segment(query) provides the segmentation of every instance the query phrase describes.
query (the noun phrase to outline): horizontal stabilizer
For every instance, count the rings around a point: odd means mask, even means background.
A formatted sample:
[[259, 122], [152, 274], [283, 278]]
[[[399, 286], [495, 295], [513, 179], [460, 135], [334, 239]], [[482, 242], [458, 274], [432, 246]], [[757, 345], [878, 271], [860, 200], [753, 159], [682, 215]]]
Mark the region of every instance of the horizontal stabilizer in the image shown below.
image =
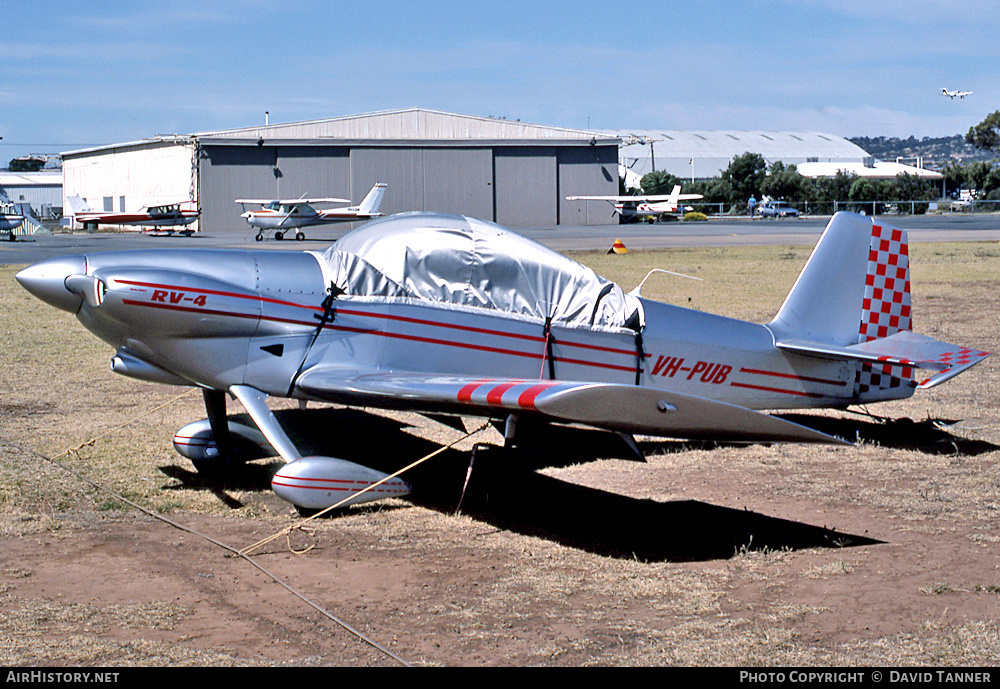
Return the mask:
[[916, 377], [920, 388], [930, 388], [946, 381], [985, 359], [989, 353], [943, 342], [907, 330], [898, 332], [887, 337], [844, 347], [829, 344], [790, 339], [777, 342], [777, 347], [785, 351], [822, 358], [845, 359], [870, 363], [927, 369], [936, 372], [926, 378]]
[[334, 402], [391, 408], [401, 406], [429, 411], [446, 411], [487, 416], [510, 413], [532, 414], [567, 423], [577, 423], [612, 431], [678, 438], [744, 442], [808, 442], [846, 444], [840, 439], [785, 420], [738, 406], [693, 396], [642, 386], [550, 380], [482, 379], [469, 377], [402, 374], [378, 374], [344, 377], [340, 368], [317, 366], [303, 372], [296, 386], [307, 395]]

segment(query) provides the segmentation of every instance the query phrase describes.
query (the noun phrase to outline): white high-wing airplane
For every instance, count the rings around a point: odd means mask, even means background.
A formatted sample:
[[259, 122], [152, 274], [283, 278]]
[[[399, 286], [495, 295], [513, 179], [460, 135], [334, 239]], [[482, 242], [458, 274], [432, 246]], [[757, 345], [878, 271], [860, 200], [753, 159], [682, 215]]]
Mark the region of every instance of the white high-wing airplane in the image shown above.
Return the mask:
[[[663, 215], [678, 213], [681, 208], [680, 201], [697, 200], [704, 197], [700, 194], [681, 194], [681, 185], [675, 185], [670, 194], [664, 195], [603, 196], [566, 196], [567, 200], [580, 200], [587, 201], [591, 200], [606, 201], [614, 207], [614, 213], [618, 213], [624, 221], [646, 217], [659, 217]], [[690, 206], [683, 209], [690, 210]]]
[[387, 184], [377, 182], [358, 206], [336, 208], [317, 210], [311, 205], [322, 203], [351, 203], [350, 199], [328, 198], [276, 200], [258, 199], [237, 199], [236, 202], [242, 204], [260, 204], [262, 209], [255, 211], [246, 211], [241, 215], [250, 226], [258, 228], [255, 240], [262, 241], [268, 231], [274, 231], [275, 239], [282, 240], [287, 230], [294, 230], [296, 240], [304, 240], [306, 235], [298, 229], [307, 226], [331, 223], [373, 219], [382, 215], [379, 211]]
[[134, 212], [94, 211], [81, 196], [75, 195], [67, 197], [73, 219], [87, 229], [95, 229], [99, 225], [130, 225], [151, 227], [157, 230], [163, 227], [186, 226], [196, 221], [200, 213], [195, 209], [181, 209], [184, 203], [191, 204], [193, 201], [146, 206]]
[[968, 95], [972, 95], [973, 91], [950, 91], [946, 88], [942, 88], [942, 94], [952, 99], [956, 97], [963, 99]]

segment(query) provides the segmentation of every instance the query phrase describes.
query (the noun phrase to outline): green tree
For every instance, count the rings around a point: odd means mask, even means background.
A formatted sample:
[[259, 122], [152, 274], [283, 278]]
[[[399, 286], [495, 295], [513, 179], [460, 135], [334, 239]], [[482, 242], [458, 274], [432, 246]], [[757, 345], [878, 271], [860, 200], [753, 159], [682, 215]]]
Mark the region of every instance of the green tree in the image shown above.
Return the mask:
[[997, 150], [1000, 146], [1000, 111], [996, 111], [988, 116], [980, 123], [970, 128], [965, 137], [966, 142], [971, 144], [981, 149], [990, 150]]
[[945, 179], [945, 194], [957, 194], [959, 190], [966, 186], [965, 173], [965, 166], [955, 161], [948, 161], [941, 171]]
[[760, 199], [761, 189], [766, 176], [766, 162], [760, 154], [746, 152], [739, 156], [735, 156], [722, 175], [722, 179], [729, 184], [731, 190], [730, 201], [735, 204], [746, 203], [750, 196]]
[[895, 200], [905, 201], [916, 200], [924, 200], [937, 197], [937, 191], [933, 184], [926, 179], [918, 176], [902, 173], [889, 183], [888, 198]]
[[808, 200], [816, 209], [832, 213], [835, 209], [835, 202], [842, 202], [848, 200], [853, 183], [859, 178], [856, 174], [839, 171], [832, 177], [822, 177], [815, 179], [809, 189], [810, 193]]
[[761, 193], [776, 199], [784, 199], [792, 201], [798, 201], [806, 199], [809, 180], [798, 173], [795, 165], [785, 166], [782, 161], [776, 161], [771, 166], [761, 186]]
[[685, 192], [703, 194], [703, 199], [694, 203], [719, 204], [731, 204], [732, 191], [730, 185], [724, 180], [719, 177], [709, 179], [696, 181], [688, 183], [685, 188]]
[[12, 172], [36, 172], [40, 170], [44, 167], [45, 163], [44, 159], [32, 158], [16, 158], [9, 161], [8, 169]]
[[672, 190], [674, 186], [681, 184], [681, 179], [673, 174], [660, 170], [655, 170], [643, 176], [640, 183], [643, 194], [669, 194]]
[[965, 166], [964, 171], [964, 175], [966, 186], [978, 190], [983, 190], [985, 185], [986, 180], [993, 166], [991, 161], [974, 161]]

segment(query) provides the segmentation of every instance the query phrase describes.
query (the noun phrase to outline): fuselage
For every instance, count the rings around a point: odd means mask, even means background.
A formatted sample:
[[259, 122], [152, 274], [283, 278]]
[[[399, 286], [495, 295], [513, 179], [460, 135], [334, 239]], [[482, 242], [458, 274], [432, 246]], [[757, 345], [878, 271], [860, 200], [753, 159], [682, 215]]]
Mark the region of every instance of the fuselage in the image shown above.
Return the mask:
[[141, 211], [129, 213], [125, 212], [118, 213], [104, 212], [80, 213], [75, 215], [75, 220], [86, 225], [99, 225], [97, 224], [148, 226], [160, 227], [171, 226], [186, 226], [198, 219], [198, 212], [194, 210], [178, 210], [165, 212]]
[[[351, 372], [406, 372], [505, 378], [604, 382], [654, 387], [757, 409], [845, 406], [855, 400], [856, 363], [787, 353], [777, 349], [768, 327], [642, 299], [646, 325], [640, 335], [629, 329], [605, 330], [553, 325], [547, 335], [544, 322], [486, 309], [447, 307], [430, 302], [339, 295], [325, 315], [326, 286], [319, 258], [310, 252], [155, 250], [105, 253], [46, 261], [17, 275], [24, 286], [47, 302], [76, 313], [79, 321], [116, 350], [116, 370], [136, 377], [224, 390], [233, 385], [246, 385], [277, 396], [304, 396], [291, 386], [298, 371], [316, 364], [340, 366]], [[886, 394], [900, 398], [912, 394], [910, 386]]]
[[371, 219], [374, 215], [360, 212], [355, 208], [347, 208], [318, 210], [312, 209], [306, 211], [265, 208], [257, 211], [248, 211], [242, 215], [251, 226], [262, 229], [275, 230], [289, 229], [333, 223], [354, 221]]

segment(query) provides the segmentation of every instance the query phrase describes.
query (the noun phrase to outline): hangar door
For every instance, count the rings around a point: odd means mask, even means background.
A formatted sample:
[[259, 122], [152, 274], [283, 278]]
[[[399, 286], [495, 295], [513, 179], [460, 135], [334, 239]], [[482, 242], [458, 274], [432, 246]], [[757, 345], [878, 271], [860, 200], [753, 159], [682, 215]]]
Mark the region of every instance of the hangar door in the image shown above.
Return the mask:
[[553, 147], [533, 147], [515, 148], [499, 147], [494, 150], [495, 218], [498, 224], [513, 226], [535, 226], [554, 225], [558, 222], [557, 207], [557, 149]]
[[209, 232], [230, 232], [249, 231], [247, 224], [240, 216], [241, 208], [234, 200], [238, 198], [275, 198], [278, 192], [276, 172], [277, 150], [272, 147], [242, 146], [203, 146], [200, 152], [200, 202], [201, 208], [200, 229]]
[[376, 182], [384, 182], [388, 184], [381, 211], [385, 214], [420, 210], [436, 212], [455, 213], [488, 220], [492, 220], [492, 150], [487, 148], [437, 147], [372, 147], [352, 149], [350, 154], [352, 197], [360, 201]]
[[559, 218], [561, 224], [576, 225], [617, 224], [618, 220], [611, 205], [602, 201], [568, 201], [565, 196], [613, 196], [618, 194], [618, 152], [616, 146], [589, 146], [585, 147], [560, 147], [558, 158], [559, 168]]
[[303, 146], [278, 146], [277, 150], [276, 169], [275, 175], [277, 180], [278, 198], [289, 199], [306, 197], [315, 198], [350, 198], [354, 205], [360, 202], [361, 197], [356, 198], [351, 195], [349, 149], [345, 147]]

